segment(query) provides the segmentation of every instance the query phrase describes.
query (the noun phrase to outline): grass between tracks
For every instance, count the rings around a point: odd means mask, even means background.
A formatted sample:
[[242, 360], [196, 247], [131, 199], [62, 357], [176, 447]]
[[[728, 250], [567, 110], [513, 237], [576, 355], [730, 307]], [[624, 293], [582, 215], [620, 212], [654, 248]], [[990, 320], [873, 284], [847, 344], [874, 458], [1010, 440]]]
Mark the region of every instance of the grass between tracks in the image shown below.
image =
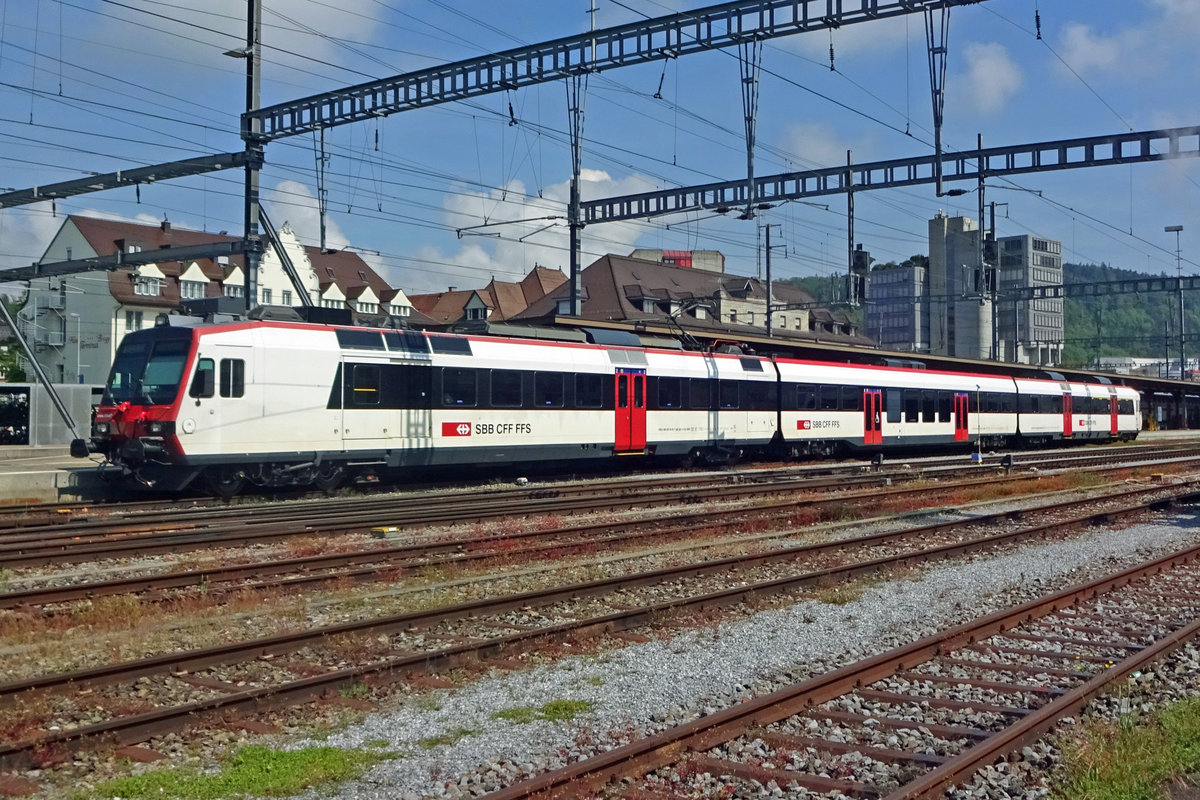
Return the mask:
[[95, 797], [117, 797], [127, 800], [146, 798], [205, 800], [243, 796], [264, 796], [281, 797], [357, 778], [371, 765], [399, 757], [383, 750], [345, 750], [333, 747], [315, 747], [291, 751], [278, 751], [259, 746], [249, 746], [236, 751], [213, 773], [191, 768], [153, 770], [138, 775], [105, 782], [84, 793], [73, 795], [74, 800]]
[[1200, 770], [1200, 698], [1191, 698], [1168, 707], [1152, 715], [1124, 717], [1116, 723], [1105, 722], [1087, 725], [1077, 739], [1064, 745], [1063, 775], [1055, 787], [1055, 797], [1061, 800], [1155, 800], [1165, 796], [1163, 785]]

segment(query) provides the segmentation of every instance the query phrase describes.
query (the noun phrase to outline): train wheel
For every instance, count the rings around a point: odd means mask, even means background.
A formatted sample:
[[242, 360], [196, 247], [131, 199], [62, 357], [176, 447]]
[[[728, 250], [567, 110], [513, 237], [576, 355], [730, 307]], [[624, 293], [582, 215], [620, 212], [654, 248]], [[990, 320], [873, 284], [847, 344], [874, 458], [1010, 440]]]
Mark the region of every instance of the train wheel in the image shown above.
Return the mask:
[[214, 467], [205, 471], [204, 476], [207, 487], [213, 494], [223, 498], [230, 498], [239, 493], [245, 487], [245, 477], [243, 471], [228, 467]]
[[346, 473], [345, 469], [342, 465], [332, 464], [328, 464], [319, 468], [313, 480], [313, 486], [327, 494], [331, 494], [342, 485], [346, 478]]

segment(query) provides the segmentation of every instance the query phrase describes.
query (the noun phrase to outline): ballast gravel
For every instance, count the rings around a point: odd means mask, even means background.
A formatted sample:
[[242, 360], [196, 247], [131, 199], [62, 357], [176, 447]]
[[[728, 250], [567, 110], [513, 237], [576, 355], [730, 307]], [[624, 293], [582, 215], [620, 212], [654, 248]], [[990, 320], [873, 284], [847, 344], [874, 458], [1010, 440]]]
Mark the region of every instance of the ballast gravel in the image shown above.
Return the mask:
[[[938, 567], [866, 589], [857, 600], [838, 606], [811, 600], [597, 655], [563, 659], [549, 666], [488, 676], [460, 689], [432, 691], [395, 712], [376, 713], [319, 741], [291, 741], [286, 747], [321, 745], [379, 750], [380, 745], [399, 757], [375, 766], [360, 780], [304, 797], [361, 800], [474, 797], [704, 715], [757, 695], [924, 637], [952, 625], [1189, 545], [1200, 536], [1187, 517], [1171, 517], [1121, 530], [1098, 529], [1068, 541], [1029, 545], [1015, 552]], [[515, 709], [536, 711], [555, 701], [585, 701], [588, 710], [568, 720], [515, 722], [496, 716]], [[439, 736], [450, 743], [432, 745]]]

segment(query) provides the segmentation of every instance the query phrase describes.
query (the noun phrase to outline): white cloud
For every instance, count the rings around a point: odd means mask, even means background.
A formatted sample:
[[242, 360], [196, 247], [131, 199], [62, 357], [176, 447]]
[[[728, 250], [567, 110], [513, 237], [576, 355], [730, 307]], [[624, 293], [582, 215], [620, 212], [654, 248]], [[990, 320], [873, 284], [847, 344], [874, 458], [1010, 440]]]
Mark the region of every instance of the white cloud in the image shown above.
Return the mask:
[[[540, 197], [526, 197], [524, 184], [514, 180], [502, 188], [486, 192], [450, 194], [445, 199], [445, 223], [457, 229], [476, 228], [463, 231], [462, 244], [453, 254], [431, 245], [416, 253], [423, 266], [392, 269], [392, 277], [414, 292], [444, 291], [451, 285], [461, 288], [481, 288], [493, 275], [497, 280], [517, 281], [537, 265], [570, 271], [569, 231], [566, 218], [570, 187], [569, 181], [544, 187]], [[605, 253], [625, 254], [634, 249], [645, 228], [634, 222], [617, 222], [585, 227], [581, 237], [581, 262], [584, 267]], [[581, 195], [584, 200], [644, 192], [658, 187], [639, 174], [616, 180], [602, 170], [582, 169]]]
[[1143, 71], [1141, 51], [1145, 44], [1143, 31], [1136, 29], [1124, 29], [1112, 35], [1105, 35], [1094, 30], [1091, 26], [1077, 23], [1065, 27], [1059, 45], [1059, 54], [1063, 62], [1076, 73], [1086, 78], [1090, 75], [1118, 76]]
[[[281, 228], [288, 223], [302, 243], [313, 246], [320, 245], [320, 215], [316, 197], [306, 184], [291, 180], [284, 180], [274, 187], [263, 191], [261, 201], [269, 218], [276, 228]], [[352, 243], [327, 213], [325, 245], [328, 249], [342, 249]]]
[[783, 146], [786, 151], [797, 155], [804, 166], [819, 168], [830, 167], [845, 164], [847, 149], [852, 149], [845, 138], [841, 136], [829, 125], [821, 123], [795, 123], [786, 128]]
[[949, 83], [947, 90], [947, 108], [979, 114], [993, 114], [1003, 109], [1023, 84], [1023, 76], [1019, 67], [1012, 59], [1005, 47], [996, 43], [970, 43], [965, 46], [964, 53], [967, 68], [965, 73], [957, 74]]

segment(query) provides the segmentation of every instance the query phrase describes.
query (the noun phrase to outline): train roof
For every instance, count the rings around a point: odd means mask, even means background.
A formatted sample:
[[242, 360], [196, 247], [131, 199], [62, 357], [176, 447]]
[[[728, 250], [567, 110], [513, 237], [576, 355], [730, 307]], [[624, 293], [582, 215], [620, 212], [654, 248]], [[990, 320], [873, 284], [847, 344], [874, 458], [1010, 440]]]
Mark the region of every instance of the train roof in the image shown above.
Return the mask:
[[[640, 347], [669, 350], [696, 350], [731, 355], [757, 355], [853, 365], [962, 372], [1064, 382], [1086, 382], [1130, 386], [1140, 391], [1200, 396], [1200, 383], [1125, 375], [1088, 370], [1005, 363], [849, 346], [830, 342], [797, 341], [738, 331], [736, 339], [728, 332], [679, 328], [674, 321], [617, 323], [561, 317], [548, 325], [485, 323], [473, 325], [467, 330], [439, 334], [597, 344], [610, 347]], [[403, 318], [384, 316], [363, 320], [345, 309], [264, 305], [246, 312], [240, 298], [211, 298], [183, 307], [184, 314], [160, 314], [156, 324], [180, 327], [198, 327], [251, 321], [400, 330], [410, 327]]]

